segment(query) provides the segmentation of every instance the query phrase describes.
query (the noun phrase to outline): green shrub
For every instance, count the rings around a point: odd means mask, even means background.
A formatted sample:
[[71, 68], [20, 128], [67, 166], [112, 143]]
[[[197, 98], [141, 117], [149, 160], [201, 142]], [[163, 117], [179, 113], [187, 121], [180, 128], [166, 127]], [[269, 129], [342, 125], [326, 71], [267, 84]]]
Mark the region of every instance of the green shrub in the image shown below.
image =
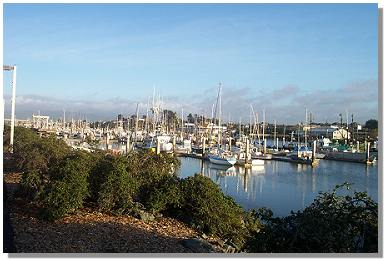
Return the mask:
[[54, 167], [58, 164], [69, 154], [70, 150], [64, 142], [51, 136], [46, 138], [40, 138], [33, 130], [21, 127], [15, 127], [14, 157], [16, 169], [23, 172], [23, 178], [20, 187], [20, 189], [17, 194], [30, 199], [38, 198], [45, 186], [49, 169]]
[[3, 140], [3, 152], [7, 152], [9, 151], [10, 137], [10, 126], [8, 125], [4, 125]]
[[183, 206], [185, 212], [191, 215], [193, 226], [207, 234], [214, 234], [224, 239], [230, 240], [235, 244], [239, 246], [243, 244], [246, 231], [243, 218], [244, 212], [242, 208], [234, 202], [232, 198], [224, 195], [219, 186], [213, 182], [210, 178], [196, 174], [195, 176], [184, 179], [182, 183], [182, 191], [184, 195], [185, 204]]
[[89, 154], [90, 158], [90, 159], [93, 163], [88, 179], [89, 187], [89, 192], [90, 194], [88, 199], [93, 202], [97, 202], [99, 197], [99, 193], [101, 188], [101, 186], [105, 179], [106, 171], [111, 165], [110, 160], [111, 160], [110, 156], [105, 153], [104, 151], [97, 150], [94, 152]]
[[44, 187], [41, 177], [39, 173], [35, 171], [31, 171], [33, 172], [24, 172], [22, 175], [22, 179], [21, 179], [19, 188], [16, 191], [16, 196], [19, 196], [29, 200], [34, 200], [38, 198], [42, 194]]
[[180, 166], [180, 160], [177, 158], [169, 154], [163, 153], [158, 154], [158, 155], [151, 151], [140, 151], [136, 152], [132, 152], [128, 155], [128, 159], [129, 163], [127, 169], [132, 177], [137, 181], [138, 189], [135, 195], [135, 200], [143, 202], [149, 199], [151, 190], [156, 186], [166, 177], [172, 176], [176, 176], [176, 171]]
[[103, 168], [103, 173], [99, 174], [97, 178], [101, 180], [100, 189], [98, 193], [97, 201], [100, 209], [107, 211], [113, 211], [117, 213], [122, 213], [128, 209], [132, 205], [133, 201], [132, 197], [136, 190], [137, 186], [136, 182], [132, 177], [127, 170], [127, 167], [129, 163], [126, 157], [122, 156], [110, 156], [99, 166]]
[[55, 136], [40, 138], [33, 130], [21, 127], [16, 127], [15, 129], [14, 156], [17, 166], [20, 171], [27, 171], [25, 172], [35, 171], [45, 175], [49, 168], [53, 167], [69, 154], [70, 149], [64, 141], [56, 139]]
[[151, 151], [139, 151], [137, 152], [131, 152], [128, 156], [129, 163], [128, 170], [136, 180], [137, 179], [141, 186], [148, 186], [158, 182], [165, 176], [175, 175], [177, 170], [180, 165], [180, 160], [172, 155], [165, 153], [156, 154]]
[[334, 252], [338, 253], [357, 252], [377, 252], [378, 248], [378, 205], [365, 193], [359, 192], [355, 192], [353, 197], [349, 196], [337, 196], [336, 191], [341, 186], [337, 186], [332, 192], [326, 192], [317, 197], [311, 205], [305, 208], [303, 212], [292, 213], [288, 216], [283, 218], [274, 218], [271, 211], [265, 209], [254, 212], [256, 218], [260, 220], [263, 226], [260, 232], [254, 232], [253, 238], [249, 240], [245, 248], [248, 252], [310, 252], [315, 253]]
[[77, 208], [82, 207], [84, 199], [89, 195], [88, 188], [88, 183], [87, 181], [90, 170], [91, 161], [85, 152], [79, 152], [77, 151], [66, 158], [50, 171], [50, 178], [44, 193], [44, 204], [45, 208], [44, 215], [49, 220], [57, 219]]
[[171, 212], [178, 209], [182, 208], [184, 204], [184, 197], [181, 188], [181, 181], [178, 177], [172, 176], [164, 176], [158, 183], [151, 187], [148, 193], [150, 195], [143, 202], [147, 209], [153, 213], [164, 212]]

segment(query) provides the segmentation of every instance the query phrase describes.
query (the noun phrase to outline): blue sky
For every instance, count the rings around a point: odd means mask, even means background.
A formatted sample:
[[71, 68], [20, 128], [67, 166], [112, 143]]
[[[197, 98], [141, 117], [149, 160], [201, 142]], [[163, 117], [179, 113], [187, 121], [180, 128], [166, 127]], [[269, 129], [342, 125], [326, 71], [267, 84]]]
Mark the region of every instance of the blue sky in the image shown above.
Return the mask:
[[[377, 4], [158, 4], [4, 4], [4, 64], [18, 64], [18, 115], [24, 117], [40, 109], [43, 113], [55, 115], [64, 108], [96, 119], [112, 117], [117, 113], [129, 114], [133, 112], [137, 102], [141, 102], [142, 111], [155, 86], [164, 98], [165, 106], [178, 111], [183, 107], [187, 111], [211, 115], [211, 105], [215, 100], [218, 82], [223, 82], [224, 115], [229, 114], [231, 119], [239, 122], [239, 117], [248, 118], [250, 102], [258, 112], [266, 107], [268, 118], [284, 122], [303, 121], [306, 107], [315, 114], [317, 121], [338, 121], [338, 113], [343, 113], [347, 110], [363, 122], [369, 118], [377, 118], [378, 47]], [[10, 76], [5, 74], [4, 89], [6, 97], [10, 93], [9, 82]]]

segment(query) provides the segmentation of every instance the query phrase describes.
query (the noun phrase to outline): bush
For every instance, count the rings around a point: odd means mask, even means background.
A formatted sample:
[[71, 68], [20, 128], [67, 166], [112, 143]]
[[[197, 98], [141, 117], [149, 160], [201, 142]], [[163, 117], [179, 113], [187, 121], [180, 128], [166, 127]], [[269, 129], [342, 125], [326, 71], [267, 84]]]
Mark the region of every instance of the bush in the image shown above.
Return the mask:
[[141, 201], [145, 201], [149, 199], [151, 189], [158, 184], [166, 177], [172, 176], [176, 176], [176, 171], [180, 166], [180, 160], [172, 155], [164, 153], [156, 154], [151, 151], [139, 151], [137, 152], [132, 152], [128, 155], [128, 159], [129, 163], [127, 169], [131, 176], [137, 181], [138, 187], [138, 191], [135, 196], [135, 199]]
[[378, 248], [378, 218], [377, 213], [378, 209], [378, 205], [364, 193], [360, 192], [355, 192], [353, 197], [349, 196], [337, 196], [336, 191], [343, 186], [337, 186], [332, 192], [321, 193], [310, 206], [306, 207], [303, 212], [292, 213], [288, 216], [283, 218], [274, 218], [270, 210], [262, 209], [258, 211], [254, 211], [255, 217], [261, 221], [263, 227], [260, 232], [254, 232], [253, 237], [247, 242], [246, 250], [250, 252], [310, 252], [315, 253], [334, 252], [339, 253], [354, 252], [377, 252]]
[[69, 154], [70, 149], [64, 141], [56, 139], [55, 135], [44, 138], [40, 138], [33, 130], [21, 127], [16, 127], [15, 129], [14, 156], [18, 169], [26, 172], [35, 171], [45, 175], [49, 168], [53, 167]]
[[210, 178], [197, 174], [182, 181], [182, 192], [184, 195], [185, 204], [183, 206], [185, 212], [191, 215], [193, 226], [205, 233], [210, 234], [214, 234], [224, 239], [232, 240], [233, 243], [239, 246], [243, 244], [246, 231], [243, 218], [244, 212], [242, 208], [234, 202], [232, 198], [224, 195], [219, 186], [213, 182]]
[[50, 178], [44, 192], [44, 204], [45, 208], [43, 216], [49, 220], [53, 220], [62, 217], [66, 214], [75, 209], [82, 207], [84, 199], [89, 195], [87, 179], [90, 171], [90, 167], [92, 163], [89, 156], [84, 152], [77, 151], [63, 160], [54, 168], [50, 170]]
[[170, 213], [183, 208], [184, 203], [184, 197], [181, 188], [181, 181], [178, 177], [172, 176], [166, 176], [150, 189], [148, 193], [150, 195], [143, 202], [147, 209], [154, 213], [162, 212], [166, 212]]
[[131, 152], [128, 156], [128, 160], [131, 162], [128, 166], [128, 171], [139, 181], [141, 185], [151, 184], [160, 181], [164, 176], [175, 175], [176, 170], [180, 165], [179, 159], [169, 154], [164, 153], [156, 154], [151, 151], [140, 151], [136, 152]]
[[45, 186], [49, 169], [54, 167], [58, 164], [69, 154], [70, 150], [64, 142], [55, 138], [56, 137], [40, 138], [33, 130], [20, 127], [15, 127], [14, 156], [16, 168], [24, 173], [18, 194], [27, 198], [32, 199], [38, 198]]
[[19, 188], [16, 190], [16, 194], [14, 195], [25, 198], [29, 200], [34, 200], [38, 198], [39, 198], [43, 191], [44, 187], [41, 177], [39, 173], [35, 171], [31, 171], [33, 172], [23, 172], [22, 177]]
[[100, 209], [107, 211], [113, 211], [120, 214], [127, 210], [133, 203], [132, 197], [136, 190], [137, 186], [136, 182], [132, 177], [127, 170], [127, 166], [129, 165], [128, 161], [126, 157], [120, 156], [114, 157], [110, 156], [104, 160], [102, 164], [99, 165], [99, 169], [104, 171], [97, 176], [101, 181], [100, 188], [98, 194], [97, 201]]
[[89, 188], [89, 195], [88, 200], [92, 201], [93, 202], [97, 202], [99, 197], [99, 193], [101, 188], [101, 186], [105, 180], [106, 170], [110, 165], [111, 157], [105, 153], [106, 152], [100, 150], [96, 150], [95, 152], [89, 154], [89, 155], [91, 159], [90, 159], [93, 163], [91, 171], [88, 178]]
[[4, 125], [3, 140], [3, 152], [7, 152], [9, 151], [10, 137], [10, 126], [8, 125]]

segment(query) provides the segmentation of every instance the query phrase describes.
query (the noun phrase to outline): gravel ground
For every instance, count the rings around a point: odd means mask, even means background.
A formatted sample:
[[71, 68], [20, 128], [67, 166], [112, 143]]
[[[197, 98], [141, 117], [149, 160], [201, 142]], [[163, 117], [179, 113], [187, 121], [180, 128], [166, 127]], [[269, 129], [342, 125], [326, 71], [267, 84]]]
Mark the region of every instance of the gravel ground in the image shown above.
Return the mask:
[[[20, 199], [12, 197], [12, 194], [20, 180], [21, 176], [20, 173], [11, 173], [4, 174], [4, 181], [7, 187], [8, 193], [10, 217], [14, 233], [14, 244], [17, 253], [97, 253], [101, 252], [110, 253], [178, 253], [211, 252], [203, 248], [199, 250], [187, 248], [182, 241], [186, 242], [186, 239], [199, 238], [197, 232], [182, 223], [170, 218], [163, 217], [148, 223], [130, 216], [115, 216], [94, 211], [90, 208], [85, 208], [54, 222], [50, 222], [42, 221], [37, 218], [38, 207], [31, 203], [27, 203]], [[215, 252], [220, 252], [218, 248]]]

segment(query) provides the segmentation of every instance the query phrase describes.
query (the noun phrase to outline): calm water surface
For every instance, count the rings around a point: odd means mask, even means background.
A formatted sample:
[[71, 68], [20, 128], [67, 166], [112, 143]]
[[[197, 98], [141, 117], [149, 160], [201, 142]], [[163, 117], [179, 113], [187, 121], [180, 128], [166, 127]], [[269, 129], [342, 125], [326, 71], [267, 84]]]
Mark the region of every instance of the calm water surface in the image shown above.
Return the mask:
[[295, 211], [300, 210], [311, 204], [319, 192], [331, 190], [337, 185], [346, 182], [353, 183], [351, 190], [345, 192], [353, 194], [353, 190], [360, 191], [365, 191], [376, 201], [378, 201], [378, 168], [377, 164], [368, 166], [364, 164], [324, 160], [320, 160], [318, 166], [314, 167], [309, 166], [277, 161], [265, 161], [264, 166], [254, 166], [250, 169], [245, 170], [243, 167], [233, 167], [229, 168], [212, 164], [210, 162], [192, 158], [181, 157], [181, 167], [179, 171], [179, 176], [183, 178], [202, 172], [205, 176], [209, 177], [220, 186], [225, 194], [235, 198], [233, 199], [245, 209], [264, 207], [271, 208], [276, 216], [285, 216], [289, 214], [291, 210]]

